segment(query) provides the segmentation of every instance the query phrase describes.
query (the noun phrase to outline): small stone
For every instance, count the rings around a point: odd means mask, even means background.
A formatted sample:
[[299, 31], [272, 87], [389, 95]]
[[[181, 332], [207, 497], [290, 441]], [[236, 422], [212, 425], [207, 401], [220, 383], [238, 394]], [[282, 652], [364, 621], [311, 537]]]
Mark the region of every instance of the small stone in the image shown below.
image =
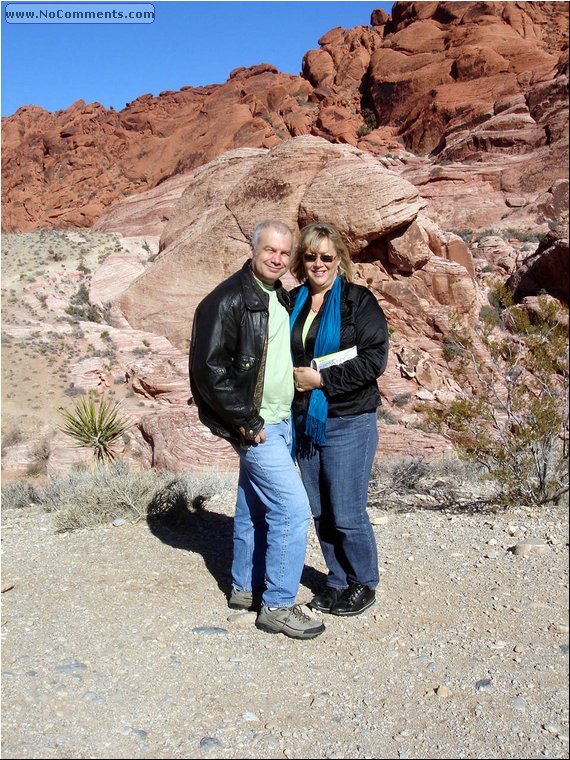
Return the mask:
[[199, 635], [219, 635], [228, 636], [228, 630], [220, 627], [200, 626], [192, 629], [192, 633]]
[[512, 550], [513, 554], [517, 556], [544, 555], [549, 551], [548, 545], [541, 541], [525, 540], [516, 544]]
[[550, 723], [545, 723], [547, 724], [543, 724], [542, 728], [548, 733], [557, 736], [560, 732], [560, 728], [561, 727], [556, 724]]
[[257, 612], [244, 610], [230, 613], [227, 617], [227, 621], [232, 623], [235, 625], [245, 625], [249, 626], [254, 622], [257, 616]]
[[208, 751], [216, 748], [221, 747], [221, 742], [213, 737], [203, 737], [200, 741], [200, 748], [203, 750]]
[[475, 687], [476, 691], [481, 692], [490, 691], [492, 687], [492, 683], [491, 679], [482, 679], [476, 682]]
[[79, 662], [69, 662], [71, 663], [66, 663], [56, 666], [55, 669], [56, 672], [61, 673], [72, 675], [77, 675], [77, 671], [82, 671], [87, 670], [87, 666], [83, 663]]

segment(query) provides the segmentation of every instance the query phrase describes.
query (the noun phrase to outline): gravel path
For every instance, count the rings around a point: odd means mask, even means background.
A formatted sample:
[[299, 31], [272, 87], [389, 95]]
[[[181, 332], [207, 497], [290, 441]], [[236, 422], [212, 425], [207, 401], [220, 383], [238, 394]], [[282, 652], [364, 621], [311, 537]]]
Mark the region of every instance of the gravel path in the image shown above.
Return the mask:
[[[346, 619], [325, 616], [326, 633], [311, 641], [296, 641], [256, 630], [252, 613], [233, 613], [225, 606], [231, 546], [232, 496], [215, 498], [176, 531], [140, 523], [110, 526], [64, 534], [55, 533], [50, 515], [24, 509], [3, 512], [2, 645], [2, 758], [568, 758], [568, 522], [566, 510], [518, 511], [503, 515], [455, 515], [425, 509], [399, 513], [372, 509], [383, 575], [376, 605], [358, 618]], [[299, 601], [307, 602], [324, 581], [324, 564], [312, 532]]]

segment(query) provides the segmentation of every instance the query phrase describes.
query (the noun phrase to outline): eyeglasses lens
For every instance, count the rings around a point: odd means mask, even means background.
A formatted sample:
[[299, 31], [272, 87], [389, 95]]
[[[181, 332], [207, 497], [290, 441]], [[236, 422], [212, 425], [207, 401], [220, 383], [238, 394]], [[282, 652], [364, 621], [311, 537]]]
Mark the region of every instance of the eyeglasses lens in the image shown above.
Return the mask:
[[315, 262], [319, 258], [324, 263], [332, 263], [336, 257], [331, 255], [327, 254], [304, 253], [303, 255], [304, 261], [309, 262]]

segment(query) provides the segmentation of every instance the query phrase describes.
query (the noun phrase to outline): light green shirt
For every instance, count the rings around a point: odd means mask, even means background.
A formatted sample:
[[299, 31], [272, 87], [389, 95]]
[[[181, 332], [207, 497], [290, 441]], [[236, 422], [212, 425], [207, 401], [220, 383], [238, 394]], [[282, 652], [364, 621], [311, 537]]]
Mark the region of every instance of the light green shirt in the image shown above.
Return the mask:
[[302, 341], [303, 345], [305, 345], [308, 332], [317, 314], [310, 310], [304, 323], [302, 331]]
[[267, 424], [276, 424], [290, 416], [294, 390], [293, 370], [290, 343], [289, 315], [284, 306], [279, 302], [274, 288], [256, 279], [256, 283], [269, 295], [269, 312], [268, 341], [262, 401], [260, 413]]

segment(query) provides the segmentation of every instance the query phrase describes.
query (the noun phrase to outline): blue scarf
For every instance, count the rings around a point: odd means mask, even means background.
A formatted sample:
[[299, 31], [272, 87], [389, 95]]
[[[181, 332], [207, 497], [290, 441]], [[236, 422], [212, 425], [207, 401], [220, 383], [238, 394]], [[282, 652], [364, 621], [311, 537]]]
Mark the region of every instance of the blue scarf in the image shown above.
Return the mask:
[[[325, 304], [316, 338], [314, 350], [314, 357], [320, 357], [338, 351], [340, 347], [340, 299], [342, 284], [342, 278], [337, 276]], [[313, 443], [320, 444], [324, 442], [326, 437], [326, 423], [328, 415], [328, 401], [323, 391], [318, 388], [312, 390], [310, 398], [305, 428], [305, 433]], [[290, 318], [290, 324], [291, 330], [309, 295], [309, 287], [304, 283], [298, 292], [294, 308]]]

